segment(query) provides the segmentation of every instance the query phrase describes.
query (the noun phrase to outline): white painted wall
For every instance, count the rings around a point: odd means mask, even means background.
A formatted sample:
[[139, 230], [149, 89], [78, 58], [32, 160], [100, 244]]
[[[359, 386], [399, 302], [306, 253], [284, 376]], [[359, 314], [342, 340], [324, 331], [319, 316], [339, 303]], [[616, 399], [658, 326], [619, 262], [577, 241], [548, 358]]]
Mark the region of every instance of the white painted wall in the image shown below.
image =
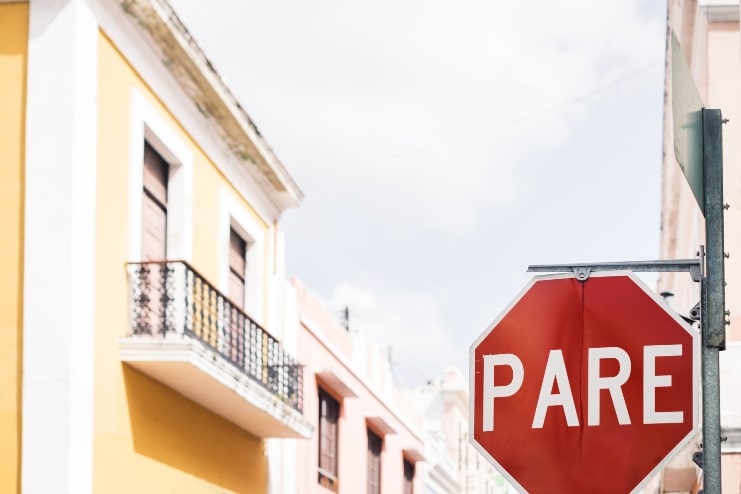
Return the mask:
[[27, 81], [25, 208], [23, 340], [22, 488], [24, 493], [66, 492], [83, 494], [92, 492], [93, 432], [94, 244], [97, 120], [97, 61], [98, 25], [84, 0], [32, 0], [30, 4], [30, 28]]

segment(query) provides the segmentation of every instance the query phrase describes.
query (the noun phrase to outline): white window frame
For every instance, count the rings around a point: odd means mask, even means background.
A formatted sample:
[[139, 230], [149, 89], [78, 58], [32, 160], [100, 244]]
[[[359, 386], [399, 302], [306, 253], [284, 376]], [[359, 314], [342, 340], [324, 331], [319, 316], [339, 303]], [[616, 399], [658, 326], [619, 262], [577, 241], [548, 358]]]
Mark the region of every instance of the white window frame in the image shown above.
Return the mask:
[[192, 250], [193, 196], [193, 153], [187, 144], [138, 89], [133, 89], [131, 97], [130, 132], [129, 149], [129, 208], [128, 257], [130, 261], [140, 261], [142, 256], [142, 207], [144, 143], [148, 142], [163, 158], [169, 165], [168, 191], [167, 242], [167, 259], [191, 261]]
[[266, 236], [267, 228], [263, 227], [255, 217], [247, 209], [235, 194], [226, 185], [222, 185], [219, 195], [219, 216], [218, 239], [219, 267], [219, 290], [223, 293], [228, 293], [229, 287], [229, 279], [230, 229], [233, 228], [246, 242], [246, 263], [244, 276], [245, 282], [245, 298], [243, 305], [245, 312], [259, 324], [264, 325], [264, 312], [265, 288], [264, 284]]

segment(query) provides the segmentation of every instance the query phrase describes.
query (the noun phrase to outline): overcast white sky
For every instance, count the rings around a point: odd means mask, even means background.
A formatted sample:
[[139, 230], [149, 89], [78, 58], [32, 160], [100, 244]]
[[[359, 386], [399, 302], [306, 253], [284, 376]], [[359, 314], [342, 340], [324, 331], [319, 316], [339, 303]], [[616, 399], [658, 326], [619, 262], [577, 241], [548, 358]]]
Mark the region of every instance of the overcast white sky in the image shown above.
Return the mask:
[[440, 375], [446, 365], [456, 365], [467, 375], [469, 346], [531, 278], [527, 265], [574, 262], [647, 260], [658, 259], [663, 78], [666, 19], [665, 0], [375, 0], [371, 3], [351, 0], [169, 0], [306, 195], [303, 205], [284, 214], [288, 273], [297, 276], [334, 309], [349, 305], [352, 325], [393, 348], [394, 372], [402, 384], [417, 384]]

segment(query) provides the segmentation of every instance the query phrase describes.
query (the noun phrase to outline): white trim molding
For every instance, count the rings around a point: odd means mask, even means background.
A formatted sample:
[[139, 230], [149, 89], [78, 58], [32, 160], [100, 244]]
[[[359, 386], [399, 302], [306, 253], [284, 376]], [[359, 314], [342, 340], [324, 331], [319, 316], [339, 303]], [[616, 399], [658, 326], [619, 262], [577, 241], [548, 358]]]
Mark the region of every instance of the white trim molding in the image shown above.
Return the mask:
[[[261, 216], [277, 220], [284, 209], [300, 205], [303, 194], [258, 131], [256, 127], [219, 77], [169, 6], [160, 0], [88, 0], [97, 15], [102, 30], [145, 82], [210, 159], [243, 196], [248, 197]], [[204, 112], [204, 108], [211, 108], [214, 113]], [[171, 61], [166, 65], [163, 60]]]
[[84, 0], [34, 0], [29, 6], [25, 163], [23, 342], [22, 436], [21, 480], [23, 493], [59, 492], [91, 493], [93, 478], [93, 433], [95, 256], [98, 48], [98, 23]]
[[133, 89], [131, 96], [130, 132], [129, 141], [129, 185], [128, 258], [133, 262], [141, 260], [142, 244], [142, 207], [144, 143], [148, 142], [164, 159], [169, 165], [168, 191], [167, 252], [168, 259], [191, 261], [192, 251], [193, 201], [193, 153], [186, 143], [147, 100], [138, 89]]
[[229, 271], [230, 227], [234, 229], [247, 243], [245, 280], [246, 288], [246, 294], [244, 302], [245, 311], [258, 323], [265, 326], [264, 300], [265, 301], [266, 238], [269, 228], [261, 224], [248, 210], [227, 185], [222, 185], [219, 192], [218, 254], [219, 258], [219, 271], [218, 288], [223, 293], [228, 293]]

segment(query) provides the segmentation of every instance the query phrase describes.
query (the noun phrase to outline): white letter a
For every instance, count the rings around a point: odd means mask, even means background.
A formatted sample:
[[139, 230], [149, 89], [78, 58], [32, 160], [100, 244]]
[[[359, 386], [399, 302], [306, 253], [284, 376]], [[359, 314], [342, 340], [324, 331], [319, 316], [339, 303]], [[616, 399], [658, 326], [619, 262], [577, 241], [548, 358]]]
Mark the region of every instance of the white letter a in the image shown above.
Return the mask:
[[[533, 421], [532, 428], [543, 428], [545, 418], [548, 407], [553, 406], [562, 406], [568, 427], [579, 426], [578, 419], [562, 352], [561, 350], [551, 350], [549, 355], [544, 374]], [[558, 389], [558, 393], [552, 394], [553, 385], [554, 381], [557, 385]]]

